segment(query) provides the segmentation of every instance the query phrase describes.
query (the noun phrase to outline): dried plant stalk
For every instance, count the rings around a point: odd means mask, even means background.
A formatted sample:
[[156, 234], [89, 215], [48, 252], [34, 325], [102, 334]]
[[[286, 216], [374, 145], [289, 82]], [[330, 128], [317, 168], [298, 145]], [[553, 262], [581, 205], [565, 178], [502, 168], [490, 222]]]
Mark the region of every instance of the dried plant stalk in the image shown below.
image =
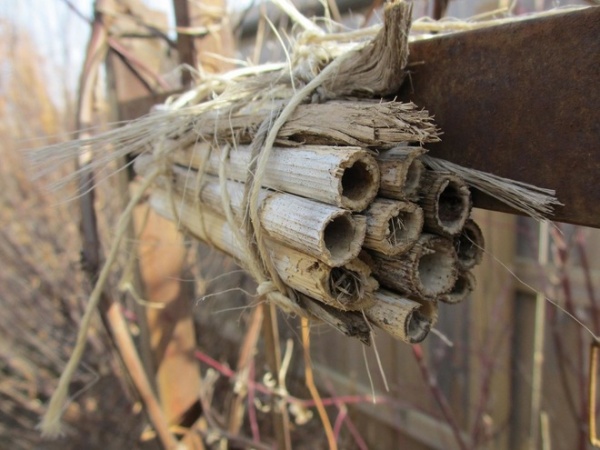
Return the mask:
[[451, 291], [438, 297], [438, 300], [448, 304], [455, 304], [467, 299], [474, 290], [476, 286], [476, 278], [470, 271], [459, 271], [457, 279]]
[[[439, 141], [438, 131], [426, 110], [420, 110], [412, 103], [374, 101], [365, 99], [360, 101], [332, 101], [299, 105], [279, 131], [276, 143], [286, 146], [304, 144], [359, 146], [365, 148], [388, 148], [408, 142], [417, 142], [422, 143]], [[242, 109], [234, 115], [207, 117], [197, 122], [193, 127], [193, 133], [186, 134], [180, 138], [182, 146], [191, 144], [200, 136], [207, 141], [225, 143], [250, 144], [262, 122], [270, 116], [272, 112], [284, 103], [276, 100], [270, 107], [256, 110], [254, 104]]]
[[468, 218], [460, 234], [454, 238], [454, 245], [458, 259], [458, 266], [460, 270], [466, 271], [471, 269], [482, 262], [485, 243], [483, 234], [480, 228], [474, 220]]
[[391, 199], [417, 201], [419, 197], [421, 182], [421, 176], [425, 169], [423, 164], [418, 158], [425, 154], [426, 150], [421, 147], [407, 146], [400, 146], [389, 150], [380, 152], [376, 157], [377, 162], [380, 170], [381, 178], [379, 195]]
[[436, 301], [417, 302], [387, 290], [380, 289], [375, 294], [376, 302], [369, 308], [364, 310], [368, 319], [374, 324], [396, 338], [408, 343], [418, 343], [424, 340], [437, 318], [438, 305]]
[[375, 38], [356, 51], [342, 62], [336, 76], [324, 83], [324, 88], [340, 96], [360, 94], [366, 94], [370, 96], [384, 96], [397, 94], [403, 82], [406, 73], [405, 69], [408, 59], [408, 37], [411, 23], [412, 3], [406, 2], [393, 2], [387, 4], [384, 12], [384, 25]]
[[[371, 276], [371, 270], [363, 261], [355, 260], [341, 267], [331, 268], [315, 258], [285, 246], [269, 239], [268, 246], [273, 265], [282, 280], [291, 288], [313, 298], [343, 310], [359, 310], [373, 303], [373, 292], [378, 288], [378, 284]], [[198, 238], [244, 263], [248, 257], [244, 252], [245, 246], [236, 240], [236, 235], [226, 220], [208, 209], [201, 210], [201, 205], [192, 203], [184, 197], [174, 196], [171, 200], [166, 192], [156, 190], [151, 197], [151, 206], [161, 215], [171, 220], [179, 222]]]
[[331, 101], [326, 103], [301, 105], [281, 129], [277, 138], [307, 144], [352, 145], [368, 148], [388, 148], [408, 142], [435, 142], [439, 140], [437, 130], [431, 117], [426, 110], [418, 110], [414, 104], [410, 103], [361, 100], [360, 102], [352, 101]]
[[442, 294], [450, 291], [454, 285], [458, 274], [456, 260], [456, 254], [450, 239], [430, 234], [423, 234], [409, 251], [395, 258], [390, 258], [372, 253], [369, 261], [372, 267], [375, 277], [383, 286], [407, 295], [430, 300]]
[[377, 282], [371, 276], [371, 270], [368, 265], [357, 259], [350, 262], [341, 267], [331, 268], [316, 259], [287, 247], [274, 241], [270, 241], [269, 245], [273, 262], [276, 269], [282, 280], [290, 287], [310, 297], [321, 301], [326, 304], [345, 311], [362, 309], [369, 306], [373, 303], [373, 292], [379, 287]]
[[420, 236], [424, 222], [422, 209], [413, 203], [376, 198], [365, 212], [367, 220], [367, 229], [364, 246], [369, 249], [374, 250], [387, 256], [394, 256], [405, 252], [411, 248]]
[[472, 205], [470, 191], [466, 183], [460, 178], [448, 172], [437, 172], [428, 170], [423, 172], [420, 204], [423, 209], [425, 220], [425, 229], [444, 236], [456, 236], [461, 232], [469, 216]]
[[[363, 211], [376, 195], [379, 186], [380, 176], [376, 161], [366, 150], [355, 147], [303, 146], [292, 149], [277, 147], [270, 154], [262, 185], [269, 188], [294, 194], [355, 211]], [[174, 152], [174, 161], [183, 166], [203, 170], [211, 174], [217, 174], [221, 155], [221, 148], [212, 148], [203, 142]], [[232, 150], [226, 164], [228, 178], [245, 182], [251, 157], [251, 148], [246, 146], [240, 146]]]
[[348, 336], [358, 338], [364, 345], [371, 345], [370, 334], [371, 330], [362, 313], [353, 311], [342, 311], [336, 308], [327, 305], [305, 296], [300, 296], [300, 302], [310, 314], [310, 315], [335, 328], [339, 331]]
[[[365, 237], [366, 227], [366, 218], [360, 215], [353, 215], [350, 211], [290, 194], [262, 189], [260, 199], [260, 221], [264, 229], [271, 238], [302, 252], [319, 259], [332, 267], [342, 266], [358, 256]], [[173, 166], [171, 177], [164, 176], [158, 181], [165, 189], [170, 180], [178, 192], [189, 197], [191, 201], [198, 201], [219, 214], [224, 215], [222, 191], [218, 178], [178, 166]], [[226, 186], [231, 208], [238, 219], [245, 213], [242, 209], [245, 185], [234, 181], [227, 181]], [[142, 155], [137, 158], [135, 168], [138, 174], [143, 175], [150, 169], [152, 157]]]
[[555, 206], [562, 205], [555, 196], [556, 191], [509, 179], [500, 177], [496, 175], [462, 166], [437, 158], [425, 155], [423, 159], [426, 165], [435, 171], [447, 171], [457, 174], [472, 187], [529, 216], [539, 221], [543, 220], [552, 213]]

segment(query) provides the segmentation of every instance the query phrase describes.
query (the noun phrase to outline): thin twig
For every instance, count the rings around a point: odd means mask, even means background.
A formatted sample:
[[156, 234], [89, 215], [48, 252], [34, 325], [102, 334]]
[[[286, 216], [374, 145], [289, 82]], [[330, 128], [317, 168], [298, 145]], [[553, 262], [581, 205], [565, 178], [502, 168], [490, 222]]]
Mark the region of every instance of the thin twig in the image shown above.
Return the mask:
[[584, 228], [578, 228], [576, 235], [575, 241], [579, 255], [582, 269], [584, 274], [585, 283], [589, 301], [590, 302], [591, 316], [594, 326], [594, 330], [596, 334], [600, 333], [600, 314], [598, 310], [598, 304], [592, 279], [591, 269], [587, 252], [584, 232]]
[[[337, 395], [333, 386], [330, 380], [326, 378], [327, 388], [331, 395], [332, 400], [339, 411], [338, 417], [336, 420], [336, 425], [334, 428], [334, 433], [337, 442], [339, 431], [337, 428], [338, 424], [338, 419], [341, 424], [345, 424], [353, 438], [357, 446], [361, 450], [368, 450], [368, 446], [355, 426], [352, 420], [348, 414], [347, 404], [341, 401]], [[372, 403], [372, 397], [369, 397], [368, 401]], [[324, 405], [326, 399], [322, 399]]]
[[[247, 397], [248, 407], [248, 415], [253, 439], [257, 442], [260, 442], [260, 434], [258, 422], [256, 414], [256, 408], [254, 404], [255, 396], [255, 390], [254, 383], [248, 383], [248, 393]], [[255, 379], [255, 364], [253, 359], [250, 363], [249, 372], [249, 380], [254, 381]]]
[[[111, 49], [117, 53], [136, 77], [141, 82], [148, 88], [149, 88], [148, 84], [138, 71], [138, 69], [146, 73], [160, 85], [165, 90], [170, 90], [171, 88], [164, 78], [150, 68], [141, 60], [136, 57], [128, 50], [115, 38], [108, 35], [107, 42]], [[62, 0], [73, 13], [83, 20], [92, 25], [93, 22], [89, 19], [69, 0]], [[105, 25], [102, 21], [101, 25], [106, 33]], [[96, 11], [101, 11], [101, 8], [96, 7]], [[149, 25], [141, 24], [151, 29], [152, 29]], [[171, 44], [170, 39], [168, 42]]]
[[[335, 406], [336, 402], [347, 405], [350, 404], [373, 403], [373, 397], [370, 395], [350, 395], [346, 396], [338, 396], [335, 398], [320, 398], [324, 406]], [[232, 379], [237, 376], [236, 372], [227, 366], [222, 364], [199, 350], [195, 350], [194, 356], [199, 360], [213, 368], [226, 377]], [[275, 396], [282, 396], [282, 393], [261, 383], [255, 382], [251, 379], [248, 383], [250, 387], [263, 394]], [[315, 407], [315, 400], [305, 400], [297, 398], [286, 393], [282, 398], [288, 403], [296, 403], [304, 408]], [[388, 397], [378, 395], [375, 399], [377, 404], [381, 404], [392, 403]]]
[[[271, 303], [258, 305], [257, 308], [263, 308], [263, 337], [265, 341], [265, 354], [267, 361], [275, 379], [277, 380], [277, 387], [283, 390], [284, 388], [280, 375], [281, 369], [281, 357], [279, 343], [279, 333], [275, 305]], [[273, 405], [273, 413], [275, 432], [279, 450], [291, 450], [291, 437], [289, 416], [287, 408], [283, 405], [278, 405], [274, 400]]]
[[243, 407], [245, 398], [248, 391], [247, 387], [250, 373], [250, 369], [253, 365], [253, 360], [257, 345], [260, 336], [260, 332], [263, 322], [263, 308], [259, 307], [255, 307], [251, 316], [249, 325], [244, 339], [242, 343], [238, 359], [237, 367], [236, 367], [238, 375], [236, 382], [243, 384], [235, 391], [237, 392], [232, 399], [229, 411], [228, 431], [232, 434], [238, 434], [243, 423], [244, 412]]
[[308, 319], [304, 318], [301, 318], [302, 340], [304, 353], [305, 371], [305, 383], [314, 401], [326, 434], [330, 450], [337, 450], [337, 444], [330, 421], [317, 388], [314, 383], [314, 378], [312, 370], [312, 363], [310, 355], [310, 328]]
[[421, 371], [422, 375], [439, 407], [446, 422], [450, 426], [458, 446], [462, 450], [467, 450], [468, 447], [462, 435], [446, 397], [440, 388], [435, 377], [431, 372], [424, 358], [421, 344], [412, 345], [413, 354]]
[[572, 362], [564, 348], [562, 336], [559, 331], [558, 322], [558, 315], [557, 310], [554, 309], [551, 318], [551, 326], [553, 342], [556, 352], [557, 358], [559, 362], [557, 365], [558, 367], [559, 377], [564, 393], [569, 410], [574, 418], [578, 417], [577, 407], [575, 403], [575, 397], [572, 392], [570, 387], [568, 374], [567, 371], [567, 366], [571, 366]]
[[[560, 225], [557, 224], [557, 227], [552, 229], [552, 237], [555, 248], [554, 257], [554, 262], [558, 270], [560, 283], [565, 299], [565, 309], [572, 315], [577, 317], [572, 292], [571, 281], [567, 269], [567, 263], [569, 255], [569, 249], [561, 232]], [[584, 329], [578, 326], [577, 333], [577, 345], [578, 349], [577, 356], [577, 370], [579, 390], [579, 411], [576, 418], [579, 423], [587, 423], [587, 402], [588, 396], [586, 390], [586, 376], [582, 369], [585, 363], [584, 336]], [[586, 449], [586, 442], [587, 440], [585, 428], [579, 427], [579, 443], [578, 447], [582, 450]]]

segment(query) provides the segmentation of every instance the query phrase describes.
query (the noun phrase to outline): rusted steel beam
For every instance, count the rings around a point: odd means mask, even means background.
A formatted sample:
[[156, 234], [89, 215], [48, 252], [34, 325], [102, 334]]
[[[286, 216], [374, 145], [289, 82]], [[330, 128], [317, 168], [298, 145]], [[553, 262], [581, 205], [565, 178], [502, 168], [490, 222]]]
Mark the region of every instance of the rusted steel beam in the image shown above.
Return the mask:
[[[399, 94], [399, 98], [412, 101], [430, 111], [443, 131], [442, 142], [430, 145], [431, 154], [470, 167], [541, 186], [555, 189], [564, 206], [556, 209], [555, 220], [600, 228], [600, 183], [595, 182], [600, 170], [600, 39], [600, 7], [513, 23], [491, 28], [445, 36], [411, 44], [410, 66], [411, 80]], [[508, 207], [480, 193], [474, 193], [475, 207], [513, 213]], [[151, 99], [140, 99], [131, 104], [131, 109], [148, 111], [155, 102]]]
[[[400, 94], [402, 100], [411, 100], [430, 111], [443, 132], [442, 142], [428, 146], [432, 155], [469, 167], [556, 190], [559, 199], [565, 205], [556, 209], [555, 220], [600, 228], [600, 61], [600, 8], [595, 8], [508, 24], [491, 28], [445, 36], [412, 44], [410, 57], [411, 79]], [[473, 200], [476, 207], [510, 212], [507, 207], [477, 192]]]

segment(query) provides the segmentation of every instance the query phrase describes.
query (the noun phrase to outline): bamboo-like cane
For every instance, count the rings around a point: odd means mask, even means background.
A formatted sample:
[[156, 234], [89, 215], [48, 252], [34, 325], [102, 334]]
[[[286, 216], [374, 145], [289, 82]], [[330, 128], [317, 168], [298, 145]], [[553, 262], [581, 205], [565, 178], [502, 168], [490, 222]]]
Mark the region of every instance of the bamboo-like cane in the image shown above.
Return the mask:
[[[262, 184], [266, 187], [279, 191], [283, 191], [355, 211], [362, 211], [367, 207], [376, 195], [379, 188], [380, 176], [376, 161], [367, 151], [357, 147], [301, 146], [293, 148], [275, 147], [270, 154]], [[193, 146], [173, 152], [174, 161], [183, 166], [205, 171], [213, 175], [217, 174], [222, 150], [217, 147], [213, 148], [205, 143], [199, 143]], [[245, 181], [251, 157], [251, 149], [247, 146], [240, 146], [231, 150], [227, 164], [227, 176], [234, 180]]]
[[460, 234], [454, 238], [454, 246], [457, 253], [459, 269], [466, 271], [471, 269], [482, 262], [485, 243], [483, 234], [480, 228], [474, 220], [470, 219], [466, 221], [466, 222]]
[[290, 287], [310, 297], [321, 301], [326, 304], [345, 311], [359, 310], [369, 306], [374, 302], [373, 293], [378, 287], [378, 283], [371, 276], [371, 270], [369, 266], [357, 258], [341, 267], [332, 268], [314, 258], [273, 241], [269, 241], [269, 246], [274, 265], [281, 279]]
[[371, 322], [394, 337], [408, 343], [417, 343], [423, 341], [428, 334], [432, 326], [437, 319], [438, 306], [436, 301], [417, 302], [387, 290], [379, 289], [375, 294], [375, 303], [369, 308], [365, 309], [365, 314]]
[[[260, 223], [271, 238], [302, 252], [317, 258], [333, 267], [339, 267], [356, 258], [361, 250], [366, 230], [366, 218], [360, 215], [353, 215], [350, 211], [290, 194], [262, 189], [260, 200]], [[203, 204], [219, 214], [224, 215], [222, 191], [218, 178], [174, 165], [171, 180], [178, 192], [189, 197], [192, 202], [198, 199]], [[229, 180], [226, 185], [232, 210], [238, 218], [243, 215], [242, 206], [244, 194], [244, 184]], [[138, 174], [143, 175], [151, 168], [152, 156], [144, 155], [137, 158], [135, 168]], [[158, 181], [165, 187], [170, 179], [165, 176]]]
[[476, 286], [476, 278], [470, 271], [459, 271], [457, 279], [452, 289], [447, 293], [438, 296], [439, 301], [449, 304], [457, 304], [468, 298], [468, 297], [474, 290]]
[[312, 316], [328, 324], [349, 337], [353, 337], [358, 338], [364, 345], [370, 345], [370, 334], [371, 330], [368, 324], [363, 317], [362, 313], [354, 311], [343, 311], [317, 301], [305, 296], [300, 296], [301, 303]]
[[456, 254], [450, 239], [430, 234], [423, 234], [409, 251], [394, 258], [390, 258], [372, 253], [368, 261], [372, 267], [375, 278], [384, 286], [395, 291], [414, 297], [430, 300], [442, 294], [450, 291], [454, 285], [458, 274], [456, 260]]
[[450, 173], [425, 170], [422, 179], [420, 204], [424, 212], [426, 230], [446, 236], [455, 236], [459, 234], [464, 226], [469, 216], [471, 208], [471, 198], [470, 191], [466, 183], [460, 178]]
[[379, 194], [380, 196], [392, 199], [418, 201], [422, 173], [425, 171], [424, 165], [418, 158], [427, 152], [422, 147], [401, 146], [388, 150], [382, 151], [375, 157], [381, 173], [381, 180]]
[[367, 228], [364, 246], [369, 249], [374, 250], [387, 256], [395, 256], [408, 250], [418, 239], [421, 233], [424, 219], [422, 209], [414, 203], [376, 198], [365, 212], [367, 220]]
[[[378, 288], [378, 284], [371, 276], [371, 269], [364, 263], [357, 259], [341, 267], [331, 268], [315, 258], [292, 249], [269, 239], [268, 246], [274, 267], [283, 281], [293, 289], [322, 302], [343, 310], [358, 310], [371, 305], [373, 301], [373, 292]], [[200, 210], [199, 204], [194, 204], [184, 197], [174, 196], [171, 200], [166, 192], [155, 190], [151, 197], [150, 204], [158, 213], [171, 220], [177, 220], [198, 238], [244, 263], [248, 257], [244, 252], [244, 246], [237, 242], [233, 231], [226, 220], [208, 209]]]

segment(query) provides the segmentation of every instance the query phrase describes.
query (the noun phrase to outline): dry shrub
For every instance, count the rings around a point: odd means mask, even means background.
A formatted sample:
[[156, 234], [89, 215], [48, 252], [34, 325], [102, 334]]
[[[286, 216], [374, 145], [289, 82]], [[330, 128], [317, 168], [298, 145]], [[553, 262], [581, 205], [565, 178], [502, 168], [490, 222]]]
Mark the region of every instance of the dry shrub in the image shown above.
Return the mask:
[[71, 395], [79, 394], [66, 411], [66, 438], [53, 442], [43, 442], [36, 427], [44, 407], [69, 356], [90, 286], [79, 265], [78, 211], [76, 202], [68, 201], [75, 193], [74, 185], [60, 192], [51, 192], [43, 187], [64, 176], [64, 171], [40, 182], [32, 182], [23, 148], [57, 142], [67, 129], [67, 107], [56, 108], [43, 72], [44, 60], [35, 50], [29, 38], [4, 21], [0, 26], [0, 56], [4, 67], [0, 74], [0, 191], [0, 262], [0, 448], [29, 449], [41, 445], [45, 448], [133, 448], [138, 439], [142, 418], [132, 412], [133, 400], [123, 395], [123, 387], [117, 375], [119, 368], [111, 354], [109, 341], [98, 321], [90, 336], [84, 362], [73, 383]]

